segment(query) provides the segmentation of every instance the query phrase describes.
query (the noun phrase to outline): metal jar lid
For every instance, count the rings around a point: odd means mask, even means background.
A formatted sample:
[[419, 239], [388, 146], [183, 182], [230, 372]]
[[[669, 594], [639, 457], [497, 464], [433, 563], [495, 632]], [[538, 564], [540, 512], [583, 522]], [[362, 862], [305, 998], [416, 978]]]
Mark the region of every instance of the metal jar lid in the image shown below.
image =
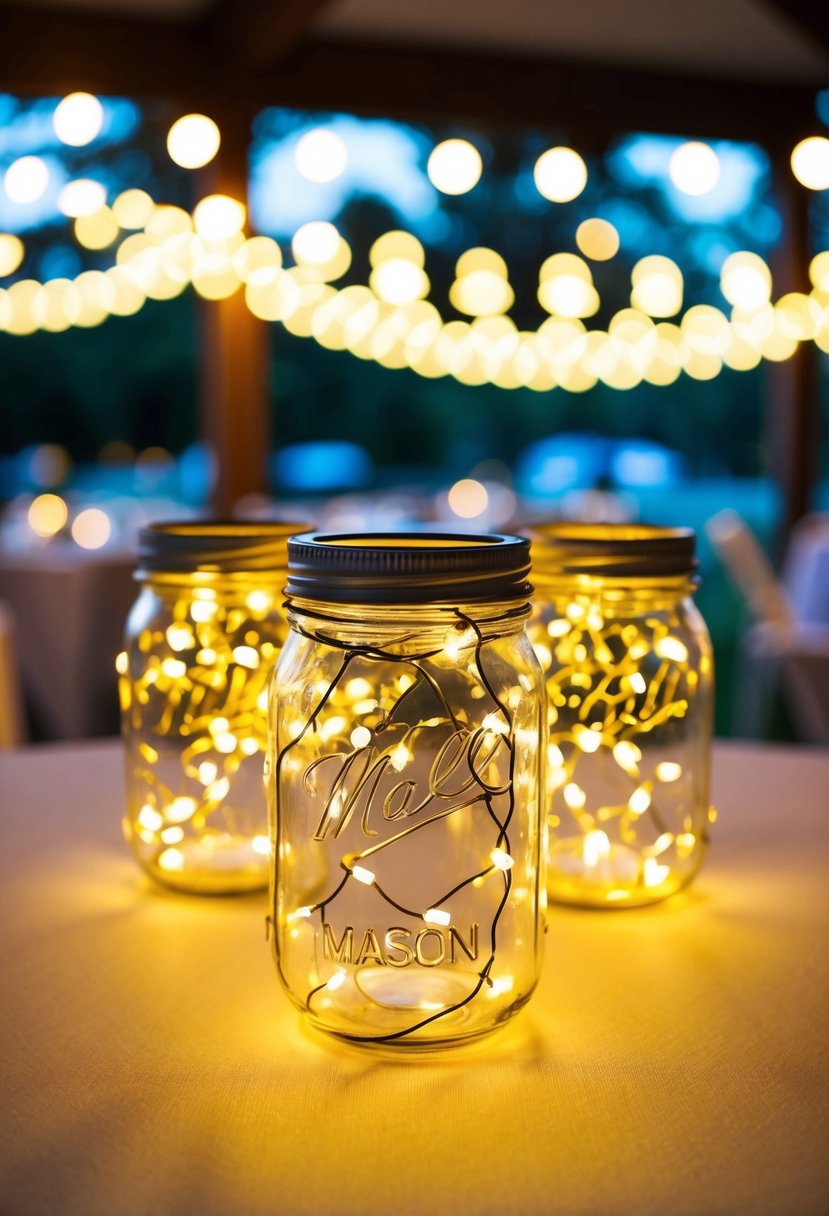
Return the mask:
[[139, 531], [137, 577], [151, 573], [186, 574], [196, 572], [221, 574], [284, 572], [287, 562], [287, 542], [290, 537], [308, 526], [304, 523], [208, 520], [155, 523]]
[[311, 600], [376, 604], [464, 604], [483, 601], [528, 600], [532, 592], [528, 579], [530, 568], [530, 542], [524, 538], [500, 534], [393, 533], [337, 534], [311, 532], [293, 537], [288, 544], [288, 596]]
[[534, 569], [538, 575], [545, 578], [576, 575], [586, 575], [604, 578], [650, 578], [692, 576], [697, 567], [694, 530], [687, 528], [665, 527], [640, 524], [603, 524], [555, 523], [530, 528]]

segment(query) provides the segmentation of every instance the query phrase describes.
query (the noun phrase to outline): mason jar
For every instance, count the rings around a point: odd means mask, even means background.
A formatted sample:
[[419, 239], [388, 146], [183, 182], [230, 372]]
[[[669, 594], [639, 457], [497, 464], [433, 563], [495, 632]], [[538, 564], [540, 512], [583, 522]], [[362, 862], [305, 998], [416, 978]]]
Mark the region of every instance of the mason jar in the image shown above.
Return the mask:
[[548, 890], [551, 901], [605, 908], [633, 907], [665, 898], [689, 883], [701, 864], [708, 840], [710, 751], [713, 701], [712, 649], [706, 626], [692, 599], [696, 581], [695, 538], [692, 530], [629, 525], [567, 523], [535, 528], [532, 535], [533, 578], [537, 591], [530, 635], [545, 674], [548, 697]]
[[278, 973], [291, 998], [317, 1028], [355, 1042], [422, 1050], [479, 1036], [506, 1022], [526, 1003], [536, 983], [541, 956], [543, 745], [543, 682], [525, 627], [529, 611], [529, 543], [511, 536], [383, 535], [328, 535], [309, 533], [289, 541], [288, 610], [291, 629], [273, 679], [267, 764], [274, 863], [269, 921]]
[[139, 862], [153, 878], [177, 890], [200, 893], [233, 893], [265, 888], [268, 882], [267, 806], [262, 776], [267, 729], [267, 682], [289, 628], [282, 607], [287, 561], [287, 540], [298, 524], [185, 522], [156, 524], [140, 531], [137, 579], [142, 587], [127, 621], [125, 650], [118, 660], [122, 731], [126, 755], [126, 807], [123, 823], [125, 836]]

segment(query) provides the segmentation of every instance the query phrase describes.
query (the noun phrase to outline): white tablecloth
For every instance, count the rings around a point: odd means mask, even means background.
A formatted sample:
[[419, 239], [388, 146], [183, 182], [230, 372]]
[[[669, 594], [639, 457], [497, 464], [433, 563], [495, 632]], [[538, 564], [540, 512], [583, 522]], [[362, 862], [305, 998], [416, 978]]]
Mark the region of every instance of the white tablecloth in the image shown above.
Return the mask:
[[278, 987], [264, 936], [265, 898], [199, 899], [166, 894], [141, 876], [120, 841], [121, 759], [117, 743], [44, 747], [0, 758], [0, 1080], [0, 1210], [4, 1216], [387, 1216], [391, 1213], [562, 1216], [816, 1216], [829, 1210], [828, 1119], [829, 751], [725, 745], [717, 747], [714, 791], [720, 814], [708, 863], [690, 891], [649, 910], [608, 913], [552, 909], [545, 970], [536, 996], [511, 1026], [480, 1046], [404, 1062], [329, 1042], [307, 1030]]

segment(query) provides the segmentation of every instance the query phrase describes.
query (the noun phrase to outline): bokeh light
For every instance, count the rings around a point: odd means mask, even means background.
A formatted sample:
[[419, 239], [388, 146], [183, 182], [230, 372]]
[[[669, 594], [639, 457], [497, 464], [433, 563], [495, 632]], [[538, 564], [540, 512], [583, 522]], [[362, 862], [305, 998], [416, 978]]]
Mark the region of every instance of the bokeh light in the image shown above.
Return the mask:
[[683, 193], [692, 196], [699, 196], [709, 193], [717, 184], [720, 178], [721, 166], [716, 152], [707, 144], [697, 141], [689, 141], [679, 146], [670, 157], [668, 170], [670, 178], [676, 188]]
[[25, 205], [36, 201], [42, 197], [49, 185], [49, 170], [47, 164], [40, 157], [28, 155], [16, 159], [7, 169], [4, 176], [4, 188], [7, 195], [13, 202]]
[[733, 305], [741, 309], [752, 311], [761, 307], [769, 301], [772, 287], [772, 277], [767, 264], [756, 254], [746, 251], [740, 251], [728, 256], [721, 269], [721, 289], [726, 299]]
[[40, 537], [47, 538], [54, 536], [63, 528], [67, 521], [68, 515], [67, 505], [60, 496], [53, 494], [43, 494], [36, 497], [31, 503], [28, 509], [27, 516], [28, 523], [32, 531]]
[[197, 205], [193, 214], [193, 222], [197, 233], [207, 241], [226, 241], [237, 235], [244, 226], [246, 218], [246, 208], [242, 203], [226, 195], [217, 194], [205, 197]]
[[100, 250], [108, 247], [119, 237], [120, 228], [111, 209], [105, 205], [92, 213], [78, 217], [75, 221], [74, 229], [76, 238], [79, 244], [86, 248], [93, 250]]
[[82, 548], [89, 550], [94, 550], [103, 547], [111, 537], [112, 527], [110, 519], [106, 512], [100, 508], [92, 507], [83, 510], [76, 516], [71, 525], [71, 534], [76, 543]]
[[799, 182], [810, 190], [820, 191], [829, 188], [829, 139], [823, 136], [813, 136], [800, 141], [793, 150], [791, 156], [792, 171]]
[[669, 258], [658, 255], [650, 255], [641, 259], [634, 265], [631, 275], [632, 285], [631, 306], [652, 317], [670, 317], [676, 315], [682, 307], [684, 287], [683, 276], [678, 266]]
[[586, 186], [588, 176], [587, 167], [582, 157], [573, 149], [566, 147], [556, 147], [547, 150], [537, 160], [533, 173], [536, 186], [540, 194], [551, 202], [562, 203], [571, 201], [580, 195]]
[[186, 169], [195, 169], [207, 165], [217, 154], [221, 141], [220, 130], [216, 123], [206, 115], [193, 113], [182, 116], [173, 123], [167, 134], [167, 147], [168, 153], [173, 162]]
[[75, 218], [90, 215], [102, 208], [106, 202], [106, 189], [102, 184], [91, 179], [76, 179], [63, 186], [59, 193], [57, 202], [58, 208], [66, 217]]
[[474, 518], [484, 513], [488, 507], [489, 497], [486, 487], [479, 481], [469, 478], [459, 480], [453, 484], [448, 493], [448, 504], [453, 513], [462, 518]]
[[369, 261], [372, 267], [378, 267], [382, 262], [397, 259], [402, 259], [410, 262], [422, 268], [425, 263], [425, 251], [420, 241], [412, 234], [399, 230], [392, 230], [382, 235], [374, 241], [369, 252]]
[[382, 262], [372, 271], [369, 282], [372, 290], [380, 299], [387, 303], [398, 306], [406, 305], [424, 297], [429, 293], [430, 280], [421, 267], [410, 261], [402, 258], [392, 258]]
[[340, 245], [341, 238], [336, 226], [326, 221], [312, 221], [301, 226], [293, 236], [291, 244], [294, 257], [298, 263], [324, 264], [331, 261], [336, 255]]
[[103, 125], [104, 113], [101, 103], [94, 95], [83, 92], [75, 92], [66, 96], [58, 103], [53, 116], [53, 125], [55, 133], [63, 144], [77, 147], [84, 146], [93, 141], [100, 133]]
[[15, 272], [22, 263], [25, 253], [24, 243], [16, 235], [5, 233], [0, 233], [0, 278], [7, 276]]
[[144, 227], [153, 211], [154, 203], [150, 195], [141, 189], [129, 189], [118, 195], [112, 205], [113, 216], [121, 228], [127, 230], [136, 230]]
[[580, 223], [576, 231], [576, 243], [578, 248], [583, 255], [595, 261], [604, 261], [612, 259], [618, 251], [620, 246], [620, 236], [613, 224], [600, 218], [589, 218]]
[[461, 139], [448, 139], [436, 145], [429, 157], [427, 164], [427, 173], [433, 185], [444, 194], [457, 195], [467, 193], [477, 184], [481, 176], [483, 165], [480, 153], [469, 141]]
[[348, 162], [348, 152], [344, 140], [335, 132], [327, 128], [320, 127], [308, 131], [298, 140], [294, 152], [294, 161], [298, 172], [310, 182], [325, 184], [334, 181], [344, 173]]

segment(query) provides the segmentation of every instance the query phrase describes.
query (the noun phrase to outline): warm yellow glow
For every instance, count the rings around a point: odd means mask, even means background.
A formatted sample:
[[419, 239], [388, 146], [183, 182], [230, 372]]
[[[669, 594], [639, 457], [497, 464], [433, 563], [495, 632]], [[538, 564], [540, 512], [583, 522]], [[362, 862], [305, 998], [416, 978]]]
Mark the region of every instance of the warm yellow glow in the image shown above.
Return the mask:
[[208, 241], [218, 242], [230, 240], [242, 231], [246, 220], [246, 208], [241, 202], [226, 195], [216, 194], [205, 197], [197, 204], [193, 213], [193, 222], [198, 235]]
[[386, 261], [404, 260], [422, 268], [425, 264], [425, 251], [420, 241], [413, 235], [401, 230], [392, 230], [385, 233], [375, 240], [369, 251], [369, 262], [372, 267], [376, 268]]
[[423, 915], [424, 922], [428, 924], [435, 924], [443, 926], [449, 926], [451, 922], [451, 917], [450, 913], [444, 910], [435, 908], [428, 908]]
[[729, 256], [722, 266], [720, 278], [723, 295], [733, 306], [750, 311], [756, 310], [768, 302], [771, 294], [772, 282], [771, 273], [765, 262], [756, 254], [746, 251], [740, 251]]
[[628, 740], [621, 740], [613, 748], [613, 756], [617, 763], [623, 770], [631, 775], [636, 776], [638, 772], [638, 766], [642, 758], [642, 753], [638, 746]]
[[256, 286], [265, 286], [276, 281], [282, 266], [282, 255], [278, 244], [269, 237], [257, 236], [247, 239], [233, 257], [233, 265], [242, 282]]
[[636, 694], [641, 695], [645, 693], [647, 686], [644, 678], [641, 672], [633, 671], [628, 675], [627, 680], [630, 689]]
[[589, 868], [595, 868], [599, 861], [609, 856], [611, 849], [609, 838], [605, 832], [599, 829], [587, 832], [582, 843], [582, 854], [585, 865]]
[[697, 141], [690, 141], [683, 144], [674, 151], [669, 162], [669, 177], [677, 189], [690, 196], [700, 196], [710, 192], [718, 183], [721, 171], [719, 159], [715, 151], [707, 144]]
[[137, 818], [137, 822], [148, 831], [153, 832], [157, 832], [164, 827], [164, 820], [162, 816], [151, 804], [146, 804], [142, 806]]
[[270, 842], [268, 836], [259, 835], [252, 837], [251, 846], [253, 852], [263, 856], [268, 856], [270, 853]]
[[91, 507], [83, 510], [76, 516], [71, 526], [71, 534], [76, 543], [82, 548], [92, 550], [97, 549], [105, 545], [110, 538], [112, 531], [111, 522], [106, 512], [99, 508]]
[[486, 487], [475, 479], [462, 479], [452, 485], [448, 493], [448, 501], [450, 509], [461, 518], [473, 518], [483, 514], [488, 505], [489, 497]]
[[380, 299], [387, 303], [400, 306], [408, 304], [427, 295], [430, 285], [428, 277], [422, 269], [412, 262], [401, 258], [394, 258], [380, 262], [371, 273], [369, 282], [372, 290]]
[[68, 517], [67, 505], [61, 497], [53, 494], [42, 494], [35, 498], [29, 506], [27, 517], [30, 528], [35, 534], [45, 538], [55, 536], [64, 526]]
[[209, 761], [203, 761], [198, 767], [198, 774], [200, 782], [204, 785], [208, 785], [215, 781], [218, 774], [218, 768], [215, 762]]
[[537, 189], [542, 196], [553, 202], [562, 203], [570, 201], [582, 193], [586, 185], [588, 176], [587, 167], [582, 157], [573, 149], [566, 147], [554, 147], [544, 152], [537, 161], [534, 168], [534, 178]]
[[809, 267], [809, 273], [810, 279], [815, 288], [825, 294], [829, 296], [829, 250], [818, 253], [811, 261]]
[[170, 158], [181, 167], [188, 169], [195, 169], [205, 166], [217, 155], [221, 141], [220, 129], [213, 120], [202, 114], [191, 113], [183, 116], [175, 121], [169, 129], [167, 137], [167, 148]]
[[298, 140], [294, 152], [295, 165], [302, 176], [315, 183], [329, 183], [342, 175], [346, 168], [348, 160], [348, 152], [345, 142], [337, 133], [329, 129], [320, 127], [307, 132]]
[[291, 243], [293, 253], [297, 263], [324, 264], [332, 260], [337, 254], [341, 239], [340, 234], [334, 225], [325, 221], [313, 221], [303, 225], [295, 232]]
[[654, 651], [661, 658], [678, 663], [685, 663], [688, 659], [688, 650], [684, 643], [679, 639], [670, 635], [666, 636], [657, 640], [654, 645]]
[[492, 270], [482, 268], [466, 273], [454, 282], [450, 290], [450, 303], [460, 312], [474, 316], [490, 316], [505, 313], [514, 303], [514, 293], [511, 287], [501, 275]]
[[100, 250], [110, 246], [118, 237], [120, 229], [112, 210], [105, 205], [95, 211], [76, 218], [74, 226], [75, 236], [79, 244], [89, 249]]
[[76, 179], [68, 183], [60, 190], [57, 201], [58, 208], [65, 216], [73, 218], [91, 215], [101, 209], [106, 203], [106, 189], [102, 184], [91, 179]]
[[194, 798], [187, 796], [177, 796], [165, 807], [164, 814], [166, 819], [171, 822], [178, 824], [186, 821], [192, 818], [197, 808], [197, 803]]
[[96, 96], [82, 92], [75, 92], [66, 96], [58, 103], [53, 116], [53, 127], [58, 138], [65, 144], [78, 147], [87, 145], [97, 137], [102, 129], [104, 116], [103, 107]]
[[22, 263], [25, 253], [25, 248], [23, 242], [17, 236], [6, 233], [0, 233], [0, 278], [7, 276], [15, 272]]
[[169, 872], [175, 872], [183, 869], [185, 862], [185, 855], [178, 849], [172, 847], [164, 850], [160, 855], [158, 859], [158, 866], [163, 870]]
[[15, 160], [6, 170], [3, 181], [5, 191], [10, 200], [19, 204], [27, 204], [36, 201], [43, 196], [49, 183], [49, 169], [45, 162], [37, 156], [25, 156]]
[[359, 749], [367, 746], [371, 741], [372, 736], [370, 730], [363, 726], [357, 726], [351, 731], [350, 740], [352, 746]]
[[450, 195], [458, 195], [466, 193], [472, 189], [480, 179], [483, 167], [480, 153], [470, 142], [460, 139], [450, 139], [437, 144], [428, 158], [427, 173], [433, 185], [441, 192]]
[[375, 880], [375, 874], [370, 870], [359, 865], [354, 865], [351, 871], [354, 878], [361, 883], [365, 885], [372, 885]]
[[161, 662], [161, 670], [164, 675], [173, 680], [177, 679], [185, 675], [187, 670], [187, 665], [183, 661], [167, 658]]
[[644, 860], [643, 880], [646, 887], [654, 887], [658, 886], [667, 880], [670, 876], [671, 871], [668, 865], [660, 864], [655, 857], [646, 857]]
[[341, 987], [346, 982], [346, 972], [342, 970], [336, 973], [329, 980], [326, 985], [327, 990], [331, 991], [335, 991]]
[[637, 816], [645, 813], [649, 808], [651, 804], [651, 795], [649, 791], [646, 787], [641, 786], [633, 791], [628, 800], [628, 807], [631, 812]]
[[184, 624], [174, 623], [169, 626], [166, 631], [166, 638], [168, 643], [173, 650], [177, 652], [187, 650], [193, 648], [196, 643], [195, 635], [190, 627]]
[[255, 648], [247, 645], [240, 645], [233, 648], [232, 654], [233, 660], [236, 664], [254, 671], [259, 666], [259, 654]]
[[811, 136], [799, 142], [791, 153], [791, 164], [794, 175], [801, 184], [812, 190], [821, 191], [829, 188], [829, 139], [823, 136]]
[[489, 713], [484, 718], [481, 724], [482, 730], [496, 734], [509, 735], [509, 725], [499, 713]]
[[658, 255], [652, 255], [641, 259], [634, 265], [631, 276], [632, 281], [631, 302], [633, 307], [650, 316], [661, 317], [673, 316], [681, 310], [683, 298], [683, 278], [679, 267], [669, 258]]
[[567, 806], [572, 810], [578, 810], [583, 808], [586, 803], [586, 793], [576, 782], [570, 782], [563, 787], [562, 793]]
[[600, 732], [592, 730], [585, 726], [579, 725], [573, 729], [574, 740], [577, 746], [582, 752], [590, 754], [595, 753], [600, 748], [602, 740]]
[[581, 275], [567, 272], [556, 274], [541, 281], [538, 291], [539, 302], [547, 311], [560, 317], [573, 318], [584, 318], [592, 316], [598, 311], [600, 304], [599, 296], [594, 286]]
[[159, 834], [161, 841], [166, 844], [170, 845], [179, 843], [184, 837], [184, 830], [178, 826], [171, 826], [161, 830]]
[[672, 783], [680, 778], [682, 771], [681, 765], [675, 762], [666, 762], [661, 762], [656, 766], [655, 773], [658, 780], [664, 783]]
[[254, 613], [263, 613], [268, 611], [273, 605], [273, 596], [268, 592], [261, 590], [256, 590], [249, 592], [245, 599], [246, 606]]
[[490, 271], [505, 280], [508, 276], [508, 269], [504, 258], [493, 249], [486, 247], [474, 247], [465, 251], [459, 258], [456, 264], [455, 273], [459, 279], [476, 271], [483, 270]]
[[515, 862], [514, 858], [503, 849], [497, 848], [491, 851], [490, 856], [494, 866], [505, 873], [514, 866]]
[[117, 196], [112, 205], [112, 210], [114, 217], [121, 228], [127, 230], [136, 230], [144, 227], [151, 215], [154, 207], [153, 198], [146, 192], [139, 189], [128, 189]]
[[582, 254], [594, 261], [605, 261], [614, 257], [620, 246], [620, 239], [618, 231], [610, 222], [599, 218], [590, 218], [580, 223], [576, 231], [576, 244]]

